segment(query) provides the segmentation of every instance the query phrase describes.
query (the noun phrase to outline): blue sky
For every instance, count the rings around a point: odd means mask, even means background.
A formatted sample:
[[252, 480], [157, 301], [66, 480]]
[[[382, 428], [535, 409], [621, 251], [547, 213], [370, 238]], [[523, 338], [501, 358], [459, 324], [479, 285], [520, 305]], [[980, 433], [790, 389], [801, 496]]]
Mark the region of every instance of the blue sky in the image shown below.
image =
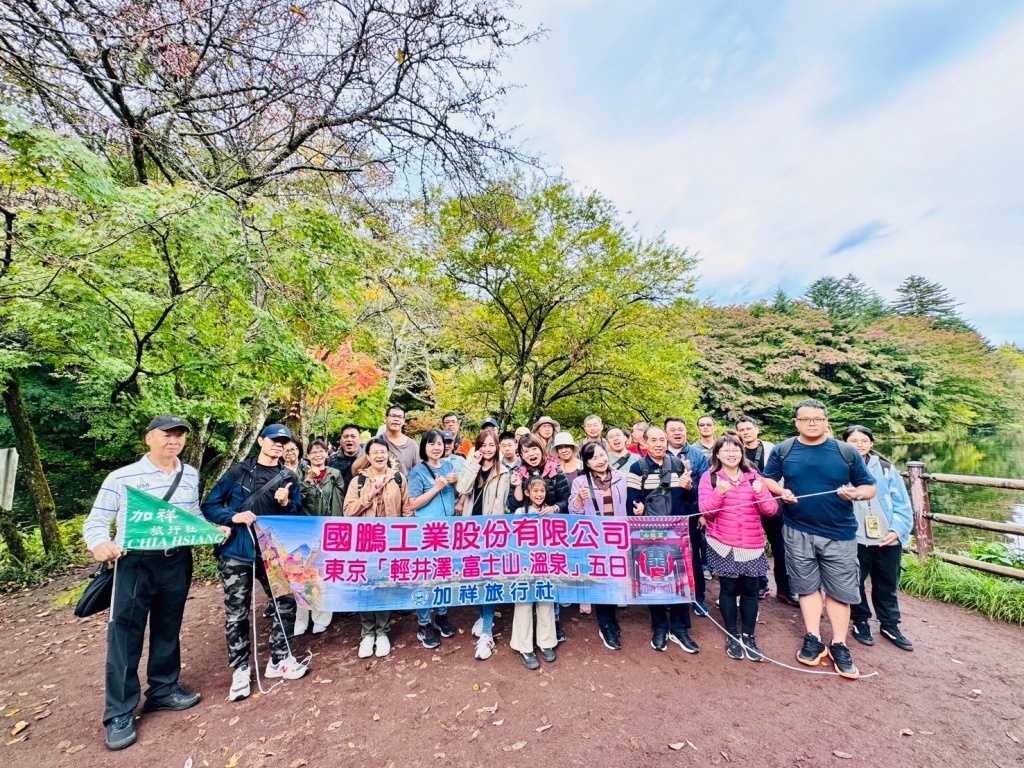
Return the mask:
[[962, 303], [962, 313], [994, 342], [1024, 340], [1024, 2], [920, 2], [859, 0], [855, 3], [574, 0], [531, 2], [518, 13], [524, 24], [548, 29], [543, 40], [516, 52], [505, 68], [508, 79], [522, 86], [511, 94], [501, 117], [552, 171], [615, 201], [625, 219], [701, 256], [699, 291], [719, 303], [746, 302], [771, 295], [778, 285], [795, 294], [820, 275], [854, 272], [888, 298], [904, 276], [917, 273], [943, 283]]

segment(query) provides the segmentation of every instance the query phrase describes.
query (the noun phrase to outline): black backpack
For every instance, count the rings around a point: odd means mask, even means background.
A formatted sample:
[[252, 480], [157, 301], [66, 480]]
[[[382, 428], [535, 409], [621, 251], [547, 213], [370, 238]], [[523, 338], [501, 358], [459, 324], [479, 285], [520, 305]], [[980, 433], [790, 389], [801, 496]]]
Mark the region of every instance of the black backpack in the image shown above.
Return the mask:
[[650, 473], [646, 457], [640, 457], [642, 469], [640, 487], [643, 503], [645, 507], [644, 515], [659, 516], [672, 516], [671, 483], [671, 476], [673, 472], [681, 475], [684, 471], [681, 461], [675, 456], [667, 452], [659, 471], [660, 482], [657, 488], [648, 490], [646, 486], [647, 479]]

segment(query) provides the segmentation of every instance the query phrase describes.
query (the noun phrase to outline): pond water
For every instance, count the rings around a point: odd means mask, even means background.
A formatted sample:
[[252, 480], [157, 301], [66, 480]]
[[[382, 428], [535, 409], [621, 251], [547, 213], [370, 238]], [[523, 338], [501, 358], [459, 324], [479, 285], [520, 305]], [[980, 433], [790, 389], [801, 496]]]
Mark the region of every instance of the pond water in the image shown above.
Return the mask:
[[[1024, 432], [1001, 432], [993, 434], [975, 434], [960, 438], [946, 438], [925, 442], [910, 442], [878, 441], [876, 448], [891, 459], [901, 470], [905, 470], [907, 461], [923, 461], [928, 472], [1024, 479]], [[938, 483], [929, 483], [929, 495], [933, 512], [983, 519], [1024, 524], [1024, 492], [992, 488], [981, 488]], [[998, 541], [1024, 551], [1024, 538], [935, 523], [933, 530], [937, 547], [947, 551], [969, 548], [972, 540]]]

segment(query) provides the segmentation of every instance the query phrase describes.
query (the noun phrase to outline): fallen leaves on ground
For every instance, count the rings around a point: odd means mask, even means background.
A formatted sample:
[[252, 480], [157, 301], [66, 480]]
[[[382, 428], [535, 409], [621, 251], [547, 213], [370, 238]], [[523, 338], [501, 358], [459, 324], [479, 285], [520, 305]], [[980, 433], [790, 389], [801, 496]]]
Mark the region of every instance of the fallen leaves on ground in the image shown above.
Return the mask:
[[833, 755], [839, 758], [844, 759], [852, 759], [853, 755], [849, 753], [837, 750], [833, 750]]
[[554, 726], [551, 724], [547, 724], [539, 727], [535, 729], [536, 732], [541, 733], [542, 733], [548, 730]]
[[511, 745], [503, 747], [503, 751], [516, 751], [520, 750], [526, 746], [527, 742], [523, 741], [519, 741]]

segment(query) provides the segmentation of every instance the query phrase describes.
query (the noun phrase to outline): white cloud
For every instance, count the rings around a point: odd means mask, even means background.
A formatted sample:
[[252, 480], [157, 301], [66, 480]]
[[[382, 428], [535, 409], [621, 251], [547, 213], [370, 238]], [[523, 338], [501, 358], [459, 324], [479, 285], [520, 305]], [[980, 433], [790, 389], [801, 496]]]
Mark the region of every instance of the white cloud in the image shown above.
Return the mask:
[[[761, 64], [777, 83], [781, 66], [790, 77], [785, 86], [736, 100], [733, 104], [661, 126], [643, 126], [644, 115], [612, 132], [592, 110], [593, 94], [583, 92], [586, 73], [553, 71], [545, 55], [519, 57], [511, 74], [528, 87], [513, 98], [511, 119], [522, 125], [522, 133], [570, 178], [611, 198], [647, 231], [664, 230], [671, 241], [701, 253], [701, 289], [721, 302], [744, 300], [770, 294], [778, 282], [797, 290], [821, 274], [853, 272], [888, 295], [903, 277], [917, 272], [945, 284], [962, 303], [965, 316], [995, 341], [1024, 341], [1024, 275], [1020, 254], [1024, 236], [1024, 82], [1016, 73], [1024, 71], [1024, 21], [1005, 28], [969, 54], [917, 77], [881, 102], [838, 117], [830, 109], [840, 88], [837, 58], [822, 44]], [[831, 257], [826, 256], [845, 235], [873, 222], [885, 224], [885, 234]], [[560, 39], [556, 24], [568, 23], [564, 17], [549, 23], [554, 40]], [[715, 66], [694, 76], [714, 82]], [[562, 62], [572, 59], [572, 51], [558, 50]]]

